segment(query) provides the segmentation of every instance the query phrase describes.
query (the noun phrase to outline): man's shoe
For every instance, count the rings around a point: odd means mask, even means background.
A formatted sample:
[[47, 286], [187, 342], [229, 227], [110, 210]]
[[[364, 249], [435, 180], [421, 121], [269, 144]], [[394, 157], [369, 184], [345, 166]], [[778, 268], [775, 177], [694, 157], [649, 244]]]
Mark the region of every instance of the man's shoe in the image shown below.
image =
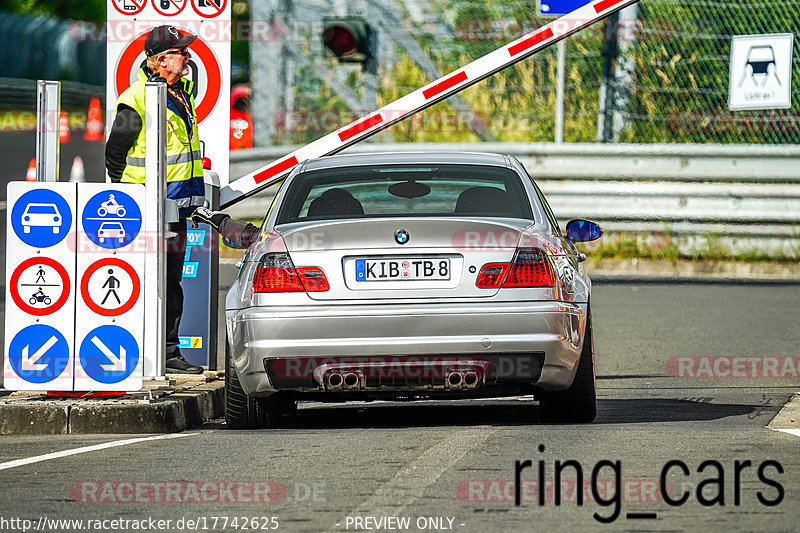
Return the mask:
[[197, 207], [191, 216], [191, 221], [194, 228], [197, 228], [199, 223], [204, 223], [208, 224], [216, 230], [219, 231], [219, 227], [225, 219], [230, 218], [226, 213], [212, 211], [204, 207]]
[[191, 364], [182, 357], [182, 355], [176, 355], [167, 359], [166, 362], [167, 373], [182, 374], [199, 374], [203, 373], [203, 368], [199, 366]]

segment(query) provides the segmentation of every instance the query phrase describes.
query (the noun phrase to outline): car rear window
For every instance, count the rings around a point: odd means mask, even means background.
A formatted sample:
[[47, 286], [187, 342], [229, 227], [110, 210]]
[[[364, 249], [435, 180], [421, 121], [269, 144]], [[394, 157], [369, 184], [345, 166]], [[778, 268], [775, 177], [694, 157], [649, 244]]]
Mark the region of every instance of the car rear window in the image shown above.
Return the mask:
[[279, 211], [276, 224], [335, 219], [390, 217], [497, 217], [533, 220], [528, 198], [517, 174], [508, 168], [472, 165], [421, 165], [362, 166], [320, 170], [301, 173], [290, 183]]

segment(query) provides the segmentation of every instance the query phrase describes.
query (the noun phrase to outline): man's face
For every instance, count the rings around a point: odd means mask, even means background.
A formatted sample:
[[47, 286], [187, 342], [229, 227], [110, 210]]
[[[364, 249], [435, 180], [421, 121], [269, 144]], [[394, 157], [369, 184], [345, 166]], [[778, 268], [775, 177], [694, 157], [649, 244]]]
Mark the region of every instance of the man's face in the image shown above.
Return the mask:
[[[163, 52], [165, 64], [163, 64], [167, 74], [175, 76], [186, 76], [189, 72], [189, 66], [188, 62], [191, 55], [187, 48], [181, 48], [177, 49], [171, 49]], [[168, 78], [170, 76], [164, 76]]]

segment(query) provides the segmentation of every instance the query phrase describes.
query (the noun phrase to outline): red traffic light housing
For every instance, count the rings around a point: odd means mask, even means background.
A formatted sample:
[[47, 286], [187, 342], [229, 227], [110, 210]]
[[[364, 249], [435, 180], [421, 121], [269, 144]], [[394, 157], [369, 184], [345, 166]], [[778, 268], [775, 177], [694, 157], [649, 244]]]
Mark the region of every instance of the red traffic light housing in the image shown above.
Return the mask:
[[322, 41], [339, 61], [348, 62], [366, 63], [372, 55], [370, 51], [370, 38], [372, 34], [372, 30], [362, 17], [325, 17], [323, 21]]

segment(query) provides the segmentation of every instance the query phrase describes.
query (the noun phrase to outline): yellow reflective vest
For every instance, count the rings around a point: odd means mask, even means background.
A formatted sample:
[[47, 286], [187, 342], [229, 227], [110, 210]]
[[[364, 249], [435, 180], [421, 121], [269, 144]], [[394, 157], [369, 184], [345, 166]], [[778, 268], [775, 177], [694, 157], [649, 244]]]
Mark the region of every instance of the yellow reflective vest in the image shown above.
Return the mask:
[[[166, 155], [167, 159], [167, 197], [176, 200], [179, 208], [185, 208], [203, 205], [205, 195], [200, 147], [194, 99], [191, 95], [192, 82], [182, 77], [181, 82], [185, 92], [189, 96], [192, 116], [192, 135], [187, 129], [186, 121], [172, 109], [172, 103], [168, 104], [166, 113], [167, 139]], [[123, 182], [144, 183], [145, 179], [145, 85], [147, 77], [144, 71], [140, 69], [137, 80], [117, 100], [117, 111], [122, 103], [139, 113], [143, 126], [137, 138], [127, 154], [126, 163], [121, 180]]]

